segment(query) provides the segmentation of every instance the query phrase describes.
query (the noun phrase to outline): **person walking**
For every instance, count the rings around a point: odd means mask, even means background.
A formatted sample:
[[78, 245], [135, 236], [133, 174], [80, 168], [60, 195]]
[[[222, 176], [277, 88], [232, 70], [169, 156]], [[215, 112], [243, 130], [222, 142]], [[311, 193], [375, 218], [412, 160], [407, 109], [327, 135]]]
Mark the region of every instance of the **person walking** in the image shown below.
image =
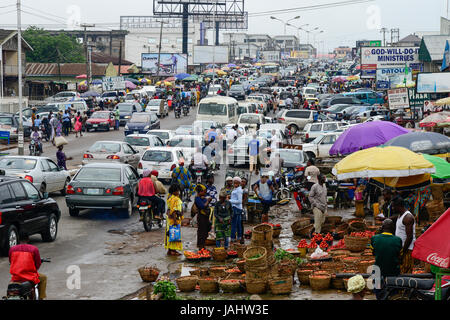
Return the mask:
[[314, 232], [321, 233], [321, 229], [326, 217], [327, 209], [327, 189], [325, 183], [325, 178], [323, 175], [319, 175], [318, 179], [318, 183], [314, 184], [312, 187], [308, 197], [310, 201], [314, 216]]
[[260, 147], [259, 139], [258, 141], [257, 138], [256, 134], [253, 134], [253, 138], [249, 141], [248, 146], [249, 150], [250, 174], [253, 174], [253, 171], [256, 171], [256, 175], [260, 174], [259, 173], [258, 162], [259, 146]]
[[70, 123], [71, 120], [69, 110], [65, 110], [65, 113], [64, 113], [62, 118], [63, 130], [64, 135], [67, 136], [69, 135]]
[[197, 214], [197, 221], [198, 225], [197, 234], [197, 246], [199, 250], [205, 248], [205, 244], [212, 226], [210, 219], [210, 215], [211, 211], [209, 205], [213, 198], [206, 197], [206, 188], [203, 184], [198, 184], [196, 188], [197, 195], [194, 201], [194, 210], [192, 210], [191, 218], [194, 218]]
[[181, 191], [182, 192], [186, 192], [188, 193], [189, 203], [191, 200], [190, 201], [191, 193], [191, 182], [192, 176], [188, 169], [184, 166], [184, 160], [180, 160], [179, 162], [179, 166], [173, 169], [172, 173], [172, 177], [173, 181], [178, 183], [180, 185]]
[[61, 146], [58, 146], [58, 150], [56, 154], [58, 167], [63, 168], [65, 169], [63, 170], [67, 170], [66, 161], [68, 160], [72, 160], [72, 157], [66, 157], [65, 153], [63, 151], [63, 145], [59, 145]]
[[58, 125], [58, 120], [55, 114], [50, 113], [49, 115], [50, 121], [49, 120], [50, 136], [50, 141], [51, 141], [54, 146], [55, 144], [55, 142], [54, 141], [56, 129]]
[[313, 185], [319, 182], [318, 179], [319, 174], [320, 176], [320, 171], [315, 165], [315, 163], [313, 159], [309, 159], [307, 162], [307, 167], [306, 167], [304, 175], [308, 180], [306, 183], [307, 190], [310, 191]]
[[216, 238], [216, 247], [222, 247], [222, 240], [224, 243], [223, 247], [227, 250], [229, 246], [231, 233], [231, 226], [232, 216], [233, 212], [232, 205], [227, 199], [227, 193], [223, 189], [219, 194], [219, 199], [216, 203], [214, 207], [214, 213], [215, 221], [214, 226]]
[[242, 223], [243, 205], [242, 207], [243, 195], [243, 191], [241, 185], [241, 177], [234, 177], [233, 179], [234, 189], [231, 194], [230, 202], [232, 205], [233, 214], [232, 214], [231, 237], [231, 243], [236, 242], [237, 239], [240, 239], [242, 244], [244, 241], [243, 236]]
[[78, 134], [79, 132], [81, 138], [82, 136], [82, 117], [80, 113], [81, 112], [77, 112], [77, 116], [75, 118], [75, 123], [74, 128], [76, 136], [76, 138], [78, 138]]
[[120, 120], [120, 113], [119, 108], [116, 108], [114, 112], [115, 126], [115, 130], [119, 130]]
[[[165, 249], [167, 249], [167, 255], [178, 256], [182, 254], [176, 250], [183, 250], [182, 240], [181, 233], [181, 222], [183, 219], [182, 206], [182, 202], [180, 198], [180, 194], [181, 190], [180, 185], [176, 184], [172, 184], [169, 189], [169, 195], [167, 201], [167, 207], [168, 207], [166, 228], [165, 237]], [[171, 227], [180, 227], [180, 235], [179, 239], [171, 241], [169, 232]]]
[[86, 130], [86, 123], [88, 119], [88, 116], [86, 111], [84, 111], [82, 117], [82, 131], [86, 132], [87, 128]]

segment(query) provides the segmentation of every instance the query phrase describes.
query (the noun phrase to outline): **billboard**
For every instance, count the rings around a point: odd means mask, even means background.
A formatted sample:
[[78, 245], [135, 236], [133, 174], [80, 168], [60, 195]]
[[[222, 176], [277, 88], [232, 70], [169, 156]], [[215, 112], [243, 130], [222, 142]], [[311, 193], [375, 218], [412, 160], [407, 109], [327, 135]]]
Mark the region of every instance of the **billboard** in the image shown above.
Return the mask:
[[307, 50], [301, 50], [299, 51], [291, 51], [291, 57], [296, 58], [309, 59], [309, 51]]
[[194, 46], [193, 51], [193, 64], [209, 64], [214, 63], [221, 64], [225, 64], [229, 63], [229, 48], [226, 46]]
[[415, 69], [420, 68], [419, 53], [419, 47], [363, 47], [361, 50], [361, 70], [370, 70], [384, 68], [394, 68], [403, 67], [406, 65]]
[[406, 76], [407, 83], [413, 82], [411, 69], [409, 68], [407, 76], [405, 73], [405, 67], [401, 68], [387, 68], [377, 69], [376, 74], [376, 83], [377, 89], [387, 89], [396, 88], [397, 85], [404, 84], [404, 80]]
[[450, 93], [450, 73], [445, 72], [443, 73], [419, 73], [417, 80], [417, 93]]
[[364, 47], [381, 47], [381, 40], [372, 40], [374, 41], [366, 40], [359, 40], [361, 41], [356, 41], [356, 46], [357, 48]]
[[281, 58], [280, 51], [261, 51], [260, 54], [260, 59], [264, 62], [279, 62]]
[[124, 90], [126, 87], [124, 77], [119, 76], [117, 77], [103, 77], [102, 82], [102, 87], [103, 91], [105, 91]]
[[398, 89], [388, 90], [388, 96], [389, 106], [390, 110], [410, 108], [409, 102], [408, 89], [406, 88], [400, 88]]
[[[162, 76], [173, 76], [180, 73], [187, 73], [187, 54], [170, 53], [160, 53], [160, 69], [159, 74]], [[152, 75], [156, 75], [158, 67], [157, 68], [158, 60], [158, 53], [142, 53], [142, 71], [151, 73]]]

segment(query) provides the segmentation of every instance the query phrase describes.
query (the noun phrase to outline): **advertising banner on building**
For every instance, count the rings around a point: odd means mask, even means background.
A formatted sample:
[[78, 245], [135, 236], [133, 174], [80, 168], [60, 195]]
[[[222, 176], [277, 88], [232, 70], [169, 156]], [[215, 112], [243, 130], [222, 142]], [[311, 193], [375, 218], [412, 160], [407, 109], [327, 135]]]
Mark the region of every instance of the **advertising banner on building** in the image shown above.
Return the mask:
[[309, 51], [305, 50], [301, 50], [299, 51], [291, 51], [291, 57], [294, 58], [309, 59]]
[[419, 73], [417, 80], [417, 93], [450, 93], [450, 73], [446, 72], [441, 73]]
[[404, 67], [406, 63], [406, 65], [414, 69], [420, 66], [419, 55], [419, 47], [363, 47], [361, 50], [361, 70], [369, 70], [387, 68], [393, 68]]
[[405, 67], [402, 68], [387, 68], [377, 69], [376, 74], [376, 83], [377, 89], [390, 89], [397, 88], [397, 86], [404, 83], [405, 77], [408, 84], [413, 81], [412, 77], [412, 73], [410, 67], [406, 75]]
[[219, 64], [229, 64], [229, 48], [225, 46], [194, 46], [193, 59], [193, 64], [210, 64], [214, 63]]
[[260, 52], [260, 58], [262, 62], [279, 62], [281, 58], [280, 53], [280, 51], [264, 51]]
[[408, 89], [406, 88], [400, 88], [396, 89], [388, 90], [388, 94], [389, 108], [392, 110], [409, 108], [409, 102]]
[[118, 77], [103, 77], [102, 82], [102, 87], [103, 91], [105, 91], [124, 90], [126, 87], [125, 81], [124, 77], [120, 76], [116, 76]]
[[[187, 73], [187, 54], [167, 53], [160, 53], [160, 66], [159, 75], [164, 76], [173, 76], [180, 73]], [[158, 66], [158, 53], [142, 53], [142, 71], [151, 73], [153, 75], [157, 74]]]

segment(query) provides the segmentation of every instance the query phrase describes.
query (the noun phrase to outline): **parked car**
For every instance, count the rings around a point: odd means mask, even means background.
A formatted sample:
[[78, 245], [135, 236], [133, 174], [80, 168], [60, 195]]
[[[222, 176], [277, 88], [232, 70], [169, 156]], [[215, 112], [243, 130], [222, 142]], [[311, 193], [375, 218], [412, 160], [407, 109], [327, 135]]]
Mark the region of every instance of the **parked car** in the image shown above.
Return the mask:
[[97, 141], [84, 153], [83, 157], [82, 164], [85, 165], [92, 162], [105, 162], [112, 163], [119, 162], [129, 164], [133, 166], [133, 167], [137, 167], [140, 157], [139, 152], [135, 150], [129, 143], [117, 141]]
[[5, 156], [0, 159], [0, 169], [4, 170], [6, 176], [11, 176], [25, 179], [31, 182], [41, 193], [48, 192], [60, 192], [64, 195], [67, 184], [70, 180], [70, 176], [69, 172], [57, 166], [55, 162], [49, 158], [45, 157], [25, 156]]
[[66, 190], [66, 204], [69, 209], [70, 216], [78, 216], [81, 209], [90, 209], [125, 210], [127, 219], [131, 216], [135, 205], [137, 201], [137, 188], [139, 180], [139, 176], [135, 168], [128, 164], [118, 163], [112, 163], [107, 166], [99, 163], [90, 163], [80, 169], [71, 181]]
[[78, 112], [82, 113], [84, 112], [88, 112], [88, 107], [85, 101], [83, 100], [76, 100], [76, 101], [56, 102], [52, 102], [47, 104], [46, 106], [48, 109], [53, 108], [57, 108], [59, 112], [60, 111], [65, 112], [65, 110], [69, 109], [74, 112]]
[[150, 135], [154, 135], [159, 137], [163, 142], [165, 144], [172, 138], [175, 136], [175, 132], [172, 130], [163, 130], [159, 129], [157, 130], [149, 130], [146, 134]]
[[[51, 111], [54, 113], [58, 112], [60, 110], [55, 106], [49, 105], [51, 106], [45, 105], [47, 106], [40, 106], [36, 107], [36, 115], [40, 115], [40, 118], [42, 118], [41, 114], [44, 113], [48, 113]], [[32, 108], [26, 108], [22, 110], [22, 114], [25, 119], [27, 119], [27, 121], [31, 121], [33, 110]], [[19, 116], [19, 112], [16, 112], [15, 116]]]
[[160, 129], [160, 121], [157, 116], [155, 112], [139, 112], [132, 115], [130, 120], [126, 123], [124, 130], [126, 136], [132, 133], [140, 133], [144, 134], [148, 131], [154, 129]]
[[61, 214], [60, 210], [56, 201], [48, 197], [48, 193], [40, 193], [33, 184], [27, 180], [13, 177], [0, 176], [0, 249], [2, 254], [7, 256], [10, 248], [18, 244], [20, 235], [23, 234], [28, 235], [41, 234], [42, 240], [46, 242], [51, 242], [56, 240], [58, 229], [58, 224]]
[[259, 124], [260, 125], [267, 123], [263, 114], [251, 113], [245, 113], [240, 115], [237, 123], [238, 125], [243, 127], [247, 130], [251, 128], [252, 129], [257, 129]]
[[315, 111], [311, 110], [284, 110], [281, 114], [278, 119], [282, 124], [291, 125], [291, 131], [294, 134], [303, 129], [308, 123], [312, 123], [314, 120], [314, 115]]
[[246, 101], [256, 101], [257, 103], [257, 109], [258, 113], [262, 113], [266, 116], [269, 111], [269, 109], [265, 99], [264, 97], [265, 96], [252, 94], [248, 96]]
[[120, 90], [117, 91], [108, 91], [103, 93], [99, 99], [100, 100], [104, 101], [107, 100], [116, 100], [116, 99], [120, 101], [120, 100], [125, 98], [127, 92]]
[[361, 92], [351, 92], [343, 93], [344, 96], [349, 97], [354, 97], [361, 101], [370, 105], [377, 104], [383, 104], [384, 100], [382, 96], [381, 97], [375, 92], [368, 90], [369, 91]]
[[125, 135], [124, 142], [125, 142], [129, 143], [132, 147], [142, 155], [147, 149], [155, 147], [160, 147], [165, 146], [164, 142], [158, 137], [154, 135], [140, 134], [131, 134], [126, 136]]
[[182, 151], [186, 161], [190, 161], [197, 150], [197, 148], [204, 146], [204, 140], [202, 135], [193, 135], [188, 137], [184, 136], [177, 136], [168, 141], [167, 146]]
[[256, 113], [257, 107], [256, 101], [252, 102], [250, 101], [246, 101], [242, 102], [242, 101], [238, 103], [237, 114], [238, 116], [244, 113]]
[[332, 132], [341, 128], [348, 124], [344, 123], [346, 122], [318, 122], [314, 123], [310, 123], [305, 126], [304, 130], [300, 134], [301, 137], [304, 142], [309, 142], [313, 140], [319, 136], [320, 135], [324, 133]]
[[228, 96], [235, 98], [237, 100], [245, 100], [246, 94], [244, 88], [244, 86], [240, 85], [232, 85], [229, 91], [228, 92]]
[[194, 135], [201, 135], [205, 134], [205, 132], [211, 129], [211, 126], [213, 126], [218, 129], [219, 125], [216, 121], [210, 120], [197, 120], [193, 122], [192, 126]]
[[319, 158], [330, 157], [329, 152], [334, 143], [337, 139], [343, 132], [334, 132], [332, 133], [324, 133], [320, 135], [315, 139], [311, 143], [303, 144], [302, 150], [306, 152], [309, 158]]
[[181, 125], [175, 130], [175, 134], [176, 136], [181, 135], [192, 135], [194, 134], [194, 130], [192, 125]]
[[308, 156], [307, 155], [303, 150], [289, 149], [278, 149], [278, 153], [280, 154], [280, 158], [283, 159], [283, 163], [282, 168], [287, 168], [287, 169], [299, 167], [305, 167], [308, 160]]
[[[237, 139], [228, 149], [226, 155], [227, 162], [229, 166], [244, 165], [249, 164], [250, 160], [249, 155], [249, 148], [248, 143], [253, 139], [252, 135], [245, 135], [247, 136], [242, 136]], [[260, 155], [263, 155], [263, 151], [267, 149], [270, 145], [268, 140], [263, 138], [259, 138], [260, 146]]]
[[86, 122], [86, 129], [88, 132], [92, 130], [96, 131], [100, 130], [109, 131], [110, 129], [115, 127], [115, 120], [114, 113], [110, 111], [95, 111], [91, 116]]
[[149, 100], [145, 110], [147, 112], [156, 112], [157, 116], [160, 117], [165, 117], [169, 115], [169, 109], [167, 101], [164, 102], [164, 111], [162, 115], [160, 113], [160, 107], [162, 99], [151, 99], [153, 100]]
[[81, 100], [81, 97], [79, 93], [74, 91], [63, 91], [45, 99], [44, 101], [47, 102], [64, 102], [68, 101]]
[[[0, 131], [9, 131], [10, 133], [10, 139], [13, 140], [17, 140], [18, 138], [19, 120], [19, 116], [17, 116], [11, 113], [0, 113]], [[32, 129], [31, 126], [31, 121], [27, 121], [24, 117], [23, 120], [24, 136], [28, 138], [31, 134]]]
[[329, 100], [326, 107], [330, 107], [336, 104], [340, 104], [357, 105], [364, 105], [364, 103], [360, 100], [354, 97], [350, 96], [337, 96], [339, 97], [334, 97]]
[[145, 151], [140, 160], [138, 167], [138, 171], [141, 175], [145, 169], [152, 170], [157, 170], [159, 174], [158, 177], [161, 180], [165, 180], [168, 184], [172, 178], [172, 172], [178, 164], [181, 159], [185, 160], [185, 157], [182, 151], [176, 148], [164, 147], [156, 147]]
[[120, 125], [124, 125], [128, 122], [134, 112], [142, 112], [142, 108], [140, 104], [136, 102], [123, 102], [125, 103], [121, 103], [117, 104], [114, 110], [119, 110], [120, 118]]

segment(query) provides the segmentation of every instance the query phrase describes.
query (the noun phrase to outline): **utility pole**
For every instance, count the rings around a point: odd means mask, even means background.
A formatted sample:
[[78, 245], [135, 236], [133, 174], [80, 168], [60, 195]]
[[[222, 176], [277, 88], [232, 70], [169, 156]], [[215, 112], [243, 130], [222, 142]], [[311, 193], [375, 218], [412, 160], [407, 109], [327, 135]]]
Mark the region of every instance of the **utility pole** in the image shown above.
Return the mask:
[[383, 36], [383, 46], [386, 46], [386, 34], [388, 31], [388, 29], [386, 28], [382, 28], [380, 31], [381, 34], [382, 32]]
[[118, 72], [118, 76], [121, 76], [121, 72], [122, 58], [122, 41], [120, 41], [119, 56], [119, 61]]
[[159, 45], [158, 52], [158, 58], [157, 73], [157, 77], [159, 77], [160, 71], [160, 57], [161, 53], [162, 39], [163, 24], [164, 24], [163, 20], [161, 20], [160, 33]]
[[218, 40], [217, 38], [218, 34], [218, 27], [216, 24], [216, 16], [217, 4], [217, 0], [215, 0], [214, 4], [213, 23], [216, 29], [213, 31], [214, 37], [213, 56], [213, 76], [212, 83], [214, 87], [215, 81], [215, 47]]
[[90, 70], [88, 60], [89, 62], [89, 56], [87, 40], [87, 28], [90, 28], [95, 27], [95, 24], [81, 24], [80, 26], [84, 28], [84, 38], [83, 42], [85, 49], [86, 68], [87, 82], [87, 87], [89, 92], [90, 86], [90, 77], [91, 77], [89, 72]]
[[19, 110], [19, 118], [18, 141], [18, 155], [24, 155], [24, 134], [23, 121], [22, 98], [22, 51], [21, 20], [21, 0], [17, 0], [17, 18], [18, 40], [18, 88], [19, 106], [18, 104]]

